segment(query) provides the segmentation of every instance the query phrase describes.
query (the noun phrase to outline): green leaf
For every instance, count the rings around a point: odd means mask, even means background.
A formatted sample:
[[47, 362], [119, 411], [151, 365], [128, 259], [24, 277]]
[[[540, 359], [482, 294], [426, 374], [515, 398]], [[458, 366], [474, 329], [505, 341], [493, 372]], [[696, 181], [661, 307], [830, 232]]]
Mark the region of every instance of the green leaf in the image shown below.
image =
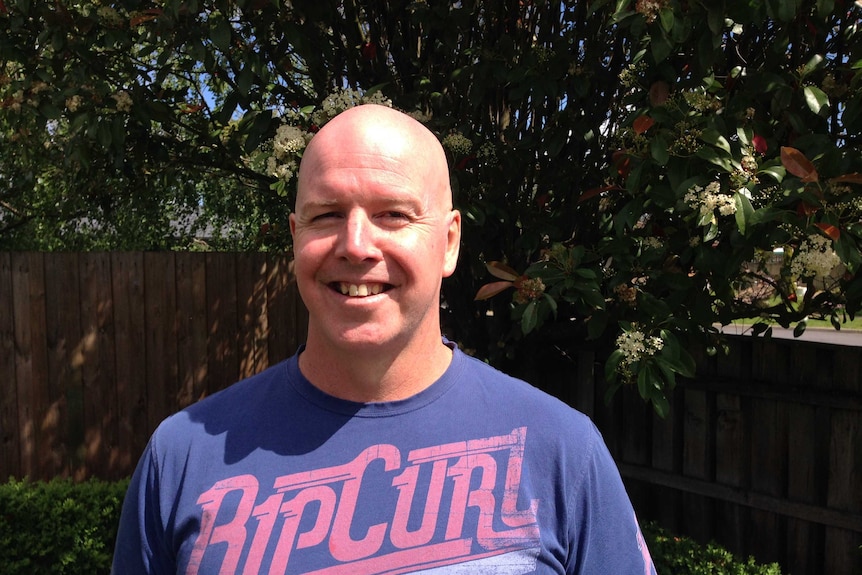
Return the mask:
[[106, 122], [99, 122], [97, 130], [97, 140], [100, 145], [101, 146], [106, 149], [110, 148], [112, 137], [112, 132], [110, 124]]
[[802, 68], [801, 72], [801, 76], [804, 77], [820, 68], [825, 60], [823, 56], [819, 54], [814, 54], [809, 60]]
[[730, 154], [731, 152], [730, 142], [720, 133], [716, 130], [712, 128], [708, 128], [702, 131], [701, 138], [703, 141], [724, 151]]
[[649, 395], [649, 387], [651, 384], [653, 374], [652, 373], [648, 366], [644, 366], [638, 371], [637, 384], [639, 393], [643, 399], [648, 399]]
[[665, 34], [655, 34], [650, 37], [650, 44], [653, 57], [656, 63], [661, 63], [669, 56], [673, 48]]
[[771, 329], [768, 323], [759, 321], [752, 326], [752, 334], [755, 336], [762, 334]]
[[244, 146], [245, 151], [249, 153], [256, 149], [262, 140], [263, 135], [268, 129], [272, 121], [272, 116], [270, 112], [266, 111], [254, 115], [251, 125], [247, 130], [247, 139]]
[[670, 406], [667, 398], [663, 393], [659, 395], [651, 398], [651, 402], [654, 410], [657, 415], [662, 419], [666, 418], [670, 411]]
[[210, 38], [216, 47], [223, 52], [229, 52], [231, 45], [231, 40], [232, 30], [229, 22], [222, 16], [212, 18], [214, 22], [210, 32]]
[[719, 230], [717, 223], [713, 222], [704, 233], [703, 241], [706, 243], [710, 242], [718, 236]]
[[38, 107], [39, 112], [45, 117], [52, 120], [55, 120], [61, 117], [61, 112], [59, 108], [51, 103], [47, 102]]
[[829, 114], [830, 105], [828, 96], [820, 89], [814, 86], [805, 86], [803, 90], [805, 101], [811, 111], [818, 115], [824, 116]]
[[621, 350], [617, 349], [610, 354], [605, 364], [605, 377], [606, 381], [611, 382], [616, 381], [619, 367], [624, 357], [624, 354]]
[[669, 157], [668, 145], [664, 138], [659, 136], [654, 138], [650, 143], [650, 152], [652, 157], [659, 166], [664, 166], [668, 163]]
[[595, 310], [587, 320], [586, 324], [587, 328], [587, 340], [597, 340], [605, 332], [608, 323], [609, 315], [605, 310]]
[[597, 287], [592, 287], [590, 288], [578, 290], [584, 303], [593, 309], [605, 309], [605, 302], [604, 297]]
[[669, 7], [665, 7], [660, 10], [659, 17], [661, 26], [665, 33], [669, 33], [674, 29], [675, 18], [673, 8]]
[[236, 78], [236, 85], [239, 92], [244, 96], [248, 96], [255, 77], [254, 71], [250, 65], [247, 65], [242, 68]]
[[530, 301], [525, 307], [521, 319], [521, 329], [523, 334], [528, 334], [536, 328], [538, 321], [538, 306], [536, 301]]
[[783, 166], [779, 165], [774, 165], [772, 166], [767, 166], [762, 168], [758, 171], [758, 175], [766, 175], [772, 178], [778, 183], [782, 182], [786, 176], [786, 170]]
[[817, 15], [821, 17], [825, 17], [832, 13], [835, 4], [834, 0], [816, 0], [816, 7]]
[[707, 19], [708, 25], [713, 36], [719, 36], [724, 29], [725, 24], [724, 7], [724, 3], [712, 2], [707, 5], [708, 14]]
[[751, 222], [754, 214], [754, 209], [748, 197], [744, 194], [737, 191], [734, 195], [734, 203], [736, 207], [735, 216], [738, 229], [744, 236], [746, 233], [747, 225]]
[[722, 150], [711, 147], [701, 147], [694, 155], [709, 162], [721, 168], [728, 173], [732, 173], [734, 170], [732, 159], [727, 153], [721, 154]]

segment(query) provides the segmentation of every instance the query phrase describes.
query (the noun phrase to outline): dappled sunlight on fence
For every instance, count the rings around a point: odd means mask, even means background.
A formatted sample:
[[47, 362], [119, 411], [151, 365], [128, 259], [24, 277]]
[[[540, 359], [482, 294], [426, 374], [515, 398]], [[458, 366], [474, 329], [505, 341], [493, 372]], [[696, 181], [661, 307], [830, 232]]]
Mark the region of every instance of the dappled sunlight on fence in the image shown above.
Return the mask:
[[113, 479], [129, 475], [152, 430], [165, 416], [293, 354], [305, 329], [306, 316], [289, 280], [287, 256], [270, 254], [130, 252], [124, 253], [0, 253], [0, 359], [0, 481], [12, 476], [39, 479], [58, 477]]

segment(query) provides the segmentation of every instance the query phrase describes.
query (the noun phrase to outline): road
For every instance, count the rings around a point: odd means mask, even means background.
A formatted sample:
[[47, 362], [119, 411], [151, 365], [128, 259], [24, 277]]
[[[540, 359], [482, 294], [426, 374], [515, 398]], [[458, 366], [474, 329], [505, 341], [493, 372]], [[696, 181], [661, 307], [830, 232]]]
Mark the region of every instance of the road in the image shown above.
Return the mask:
[[[862, 331], [858, 330], [836, 330], [829, 328], [807, 328], [803, 334], [798, 338], [794, 338], [793, 333], [793, 329], [786, 329], [776, 325], [772, 327], [772, 337], [786, 339], [796, 339], [800, 341], [823, 343], [838, 345], [862, 347]], [[723, 327], [722, 332], [729, 334], [750, 334], [750, 325], [743, 326], [733, 325]]]

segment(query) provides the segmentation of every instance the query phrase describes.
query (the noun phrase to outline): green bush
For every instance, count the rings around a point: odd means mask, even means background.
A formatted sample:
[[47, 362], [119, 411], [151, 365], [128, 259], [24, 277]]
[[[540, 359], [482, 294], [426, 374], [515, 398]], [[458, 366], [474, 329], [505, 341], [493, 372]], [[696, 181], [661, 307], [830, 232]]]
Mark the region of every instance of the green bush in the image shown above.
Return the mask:
[[[107, 575], [109, 571], [121, 506], [128, 481], [110, 482], [95, 480], [79, 483], [66, 480], [39, 482], [11, 480], [0, 488], [0, 572], [4, 575]], [[703, 546], [689, 539], [672, 535], [652, 522], [642, 527], [659, 575], [781, 575], [778, 565], [757, 565], [752, 557], [742, 562], [715, 543]]]
[[751, 556], [743, 561], [733, 556], [730, 552], [714, 543], [702, 545], [688, 538], [675, 536], [653, 523], [646, 523], [642, 528], [644, 536], [653, 558], [657, 573], [661, 575], [781, 575], [779, 564], [757, 564]]
[[78, 483], [67, 480], [40, 482], [10, 480], [7, 484], [0, 485], [0, 573], [7, 575], [55, 574], [60, 575], [86, 574], [95, 575], [109, 572], [120, 509], [128, 482], [107, 482], [94, 480]]

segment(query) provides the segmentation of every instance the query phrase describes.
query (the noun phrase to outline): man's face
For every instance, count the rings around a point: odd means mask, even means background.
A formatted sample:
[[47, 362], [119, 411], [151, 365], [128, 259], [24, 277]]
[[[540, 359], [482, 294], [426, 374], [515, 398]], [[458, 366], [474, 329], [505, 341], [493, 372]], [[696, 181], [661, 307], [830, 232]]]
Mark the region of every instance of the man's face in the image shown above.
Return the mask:
[[309, 341], [353, 351], [386, 347], [403, 348], [411, 337], [433, 334], [439, 339], [439, 296], [442, 278], [454, 272], [460, 238], [460, 215], [449, 207], [448, 187], [440, 186], [449, 173], [439, 174], [440, 165], [424, 158], [428, 150], [417, 146], [409, 136], [373, 129], [348, 132], [359, 140], [315, 137], [321, 139], [303, 161], [303, 179], [290, 222], [294, 240], [296, 281], [310, 315]]

